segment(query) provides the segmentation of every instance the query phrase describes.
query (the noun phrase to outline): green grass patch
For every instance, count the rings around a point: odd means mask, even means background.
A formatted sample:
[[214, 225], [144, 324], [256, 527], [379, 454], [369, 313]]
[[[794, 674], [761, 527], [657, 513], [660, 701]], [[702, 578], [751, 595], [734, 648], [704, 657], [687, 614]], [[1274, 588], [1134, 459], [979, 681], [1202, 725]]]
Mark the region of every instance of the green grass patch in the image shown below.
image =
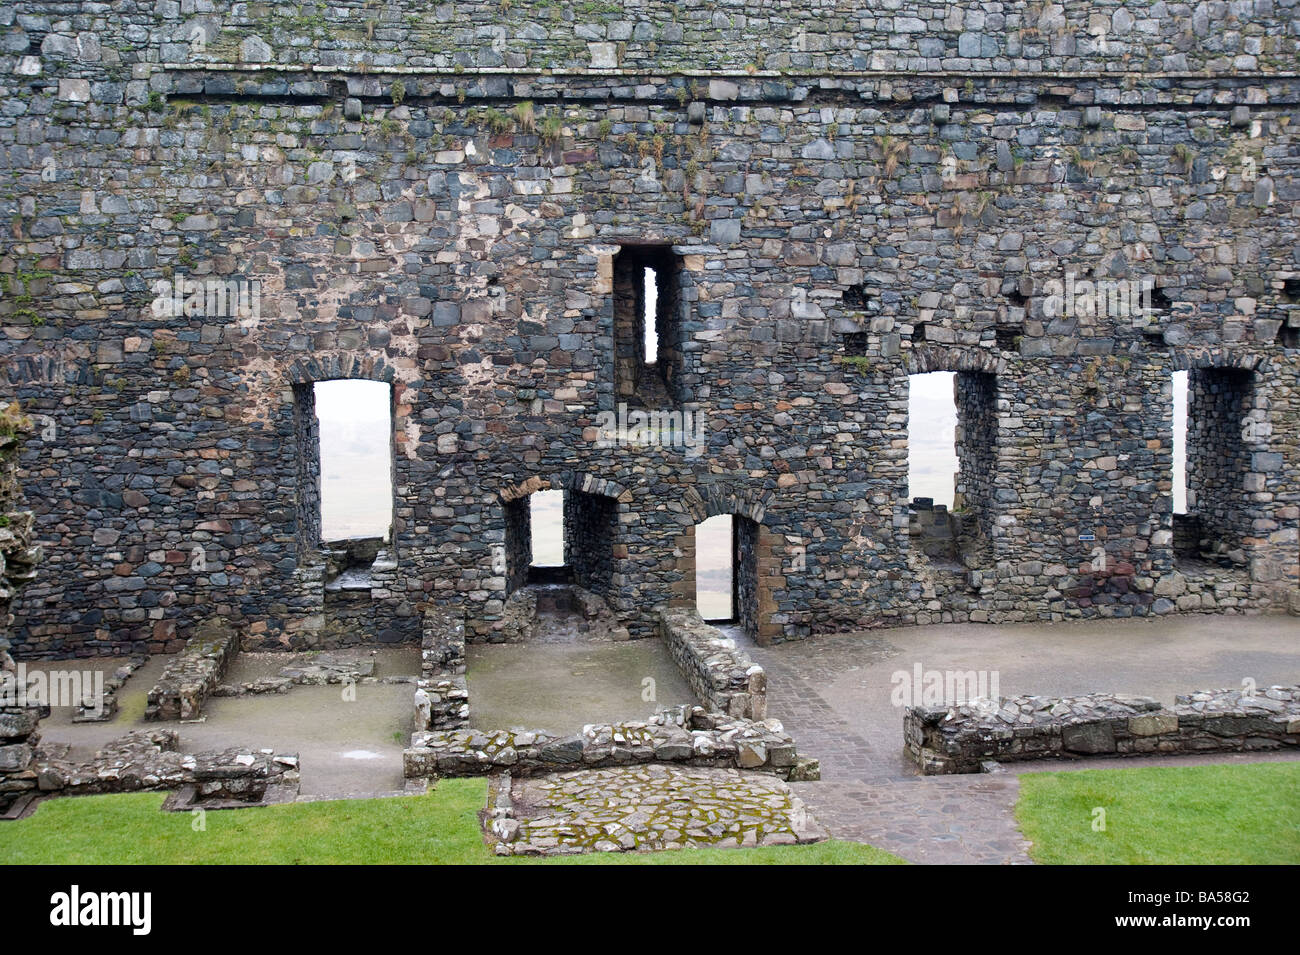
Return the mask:
[[[1042, 864], [1300, 864], [1300, 762], [1074, 771], [1021, 775], [1016, 817], [1026, 837], [1032, 840], [1031, 856]], [[1098, 828], [1099, 809], [1105, 810], [1103, 831]]]
[[12, 864], [481, 864], [503, 862], [530, 862], [588, 864], [897, 864], [902, 861], [883, 851], [855, 843], [829, 842], [814, 845], [733, 850], [715, 849], [644, 853], [599, 854], [543, 860], [497, 858], [485, 847], [477, 817], [487, 800], [485, 779], [452, 779], [440, 781], [434, 791], [424, 796], [305, 803], [205, 813], [206, 830], [195, 831], [195, 814], [160, 812], [165, 793], [139, 793], [46, 800], [28, 819], [0, 824], [0, 859]]

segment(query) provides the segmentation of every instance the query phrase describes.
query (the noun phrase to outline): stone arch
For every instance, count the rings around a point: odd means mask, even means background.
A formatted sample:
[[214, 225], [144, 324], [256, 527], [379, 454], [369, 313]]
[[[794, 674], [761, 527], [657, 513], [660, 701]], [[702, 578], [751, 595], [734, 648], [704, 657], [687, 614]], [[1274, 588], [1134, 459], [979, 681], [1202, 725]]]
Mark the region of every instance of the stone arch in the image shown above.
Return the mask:
[[951, 346], [920, 343], [913, 346], [905, 355], [905, 369], [908, 376], [933, 372], [979, 372], [996, 375], [1006, 373], [1006, 359], [986, 348]]
[[382, 355], [344, 353], [335, 355], [325, 354], [316, 354], [295, 359], [286, 366], [285, 375], [292, 384], [301, 385], [324, 381], [344, 379], [360, 379], [386, 382], [392, 384], [395, 377], [395, 370]]
[[698, 523], [710, 517], [727, 514], [744, 517], [758, 524], [762, 524], [767, 507], [774, 497], [772, 492], [743, 487], [739, 488], [725, 482], [711, 482], [705, 485], [688, 487], [683, 495], [683, 503], [694, 522]]
[[[622, 515], [629, 509], [632, 496], [620, 483], [589, 473], [575, 470], [562, 470], [549, 474], [534, 475], [522, 481], [499, 488], [496, 493], [504, 524], [503, 568], [509, 593], [528, 583], [552, 583], [567, 580], [603, 597], [616, 609], [621, 608], [621, 596], [618, 591], [622, 560], [615, 547]], [[531, 542], [532, 519], [529, 499], [534, 493], [551, 490], [564, 491], [563, 524], [565, 560], [561, 567], [534, 568]]]
[[622, 506], [626, 507], [632, 500], [632, 493], [617, 482], [585, 472], [570, 470], [563, 470], [547, 475], [535, 475], [523, 481], [501, 487], [496, 492], [503, 503], [513, 502], [539, 491], [548, 490], [567, 490], [613, 498]]
[[[694, 548], [696, 526], [709, 518], [725, 515], [732, 517], [731, 607], [733, 620], [751, 637], [762, 643], [771, 642], [774, 628], [770, 618], [775, 605], [772, 594], [773, 582], [760, 568], [769, 564], [775, 548], [775, 536], [763, 522], [767, 507], [774, 497], [773, 492], [716, 481], [700, 486], [689, 486], [683, 495], [683, 503], [693, 522], [687, 539], [691, 541], [690, 562], [694, 572], [696, 555]], [[683, 597], [698, 608], [696, 579], [693, 572], [684, 582]]]
[[1224, 349], [1220, 347], [1205, 347], [1201, 348], [1180, 349], [1173, 351], [1170, 356], [1170, 368], [1174, 371], [1214, 368], [1230, 369], [1263, 373], [1268, 370], [1268, 362], [1265, 356], [1255, 353]]

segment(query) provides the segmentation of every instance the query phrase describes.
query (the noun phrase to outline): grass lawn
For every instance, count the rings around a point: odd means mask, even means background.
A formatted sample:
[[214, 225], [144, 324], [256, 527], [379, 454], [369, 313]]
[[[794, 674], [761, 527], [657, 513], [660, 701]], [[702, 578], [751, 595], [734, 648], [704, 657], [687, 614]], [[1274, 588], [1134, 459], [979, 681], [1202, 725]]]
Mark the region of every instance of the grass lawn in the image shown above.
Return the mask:
[[485, 779], [448, 779], [426, 796], [294, 804], [206, 813], [206, 831], [194, 831], [191, 813], [161, 813], [162, 792], [54, 799], [43, 803], [32, 816], [16, 822], [0, 823], [0, 860], [14, 864], [231, 864], [479, 864], [505, 862], [648, 864], [901, 864], [902, 860], [869, 846], [835, 841], [805, 846], [740, 849], [679, 850], [655, 853], [605, 853], [549, 860], [497, 859], [485, 847], [476, 815], [486, 802]]
[[[1025, 836], [1034, 842], [1030, 854], [1040, 864], [1300, 864], [1300, 762], [1154, 767], [1025, 774], [1020, 777], [1020, 796], [1015, 813]], [[1105, 831], [1094, 831], [1095, 808], [1105, 809]]]

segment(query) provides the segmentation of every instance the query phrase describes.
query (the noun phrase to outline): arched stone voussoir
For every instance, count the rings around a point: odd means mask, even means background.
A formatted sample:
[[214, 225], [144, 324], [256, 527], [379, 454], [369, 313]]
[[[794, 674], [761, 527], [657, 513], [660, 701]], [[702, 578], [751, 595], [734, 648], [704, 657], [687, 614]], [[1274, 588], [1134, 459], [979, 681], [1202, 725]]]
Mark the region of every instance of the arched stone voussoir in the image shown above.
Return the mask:
[[1002, 356], [988, 348], [919, 343], [912, 346], [905, 354], [905, 364], [908, 375], [922, 374], [932, 372], [979, 372], [997, 375], [1005, 373], [1007, 364]]
[[396, 370], [380, 355], [349, 353], [338, 354], [322, 353], [295, 359], [286, 366], [285, 373], [288, 380], [294, 384], [305, 384], [325, 381], [349, 379], [380, 381], [392, 384]]
[[534, 475], [521, 482], [504, 486], [497, 491], [502, 501], [508, 503], [544, 490], [564, 490], [609, 497], [624, 505], [630, 504], [633, 499], [632, 492], [617, 482], [584, 472], [565, 470], [546, 475]]
[[1258, 353], [1220, 347], [1201, 347], [1175, 350], [1171, 355], [1170, 360], [1173, 370], [1187, 370], [1215, 368], [1265, 372], [1269, 370], [1269, 363], [1266, 356]]
[[720, 481], [688, 487], [683, 495], [683, 503], [694, 522], [698, 523], [710, 517], [722, 515], [742, 516], [761, 524], [764, 519], [767, 507], [774, 498], [773, 492], [757, 488], [737, 487], [729, 482]]

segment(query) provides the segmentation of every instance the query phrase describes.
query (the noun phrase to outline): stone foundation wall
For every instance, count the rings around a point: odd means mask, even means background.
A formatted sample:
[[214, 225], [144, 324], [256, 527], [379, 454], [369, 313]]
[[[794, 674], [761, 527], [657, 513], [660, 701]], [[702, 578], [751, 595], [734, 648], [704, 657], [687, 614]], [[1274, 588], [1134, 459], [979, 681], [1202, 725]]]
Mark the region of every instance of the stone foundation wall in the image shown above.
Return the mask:
[[220, 684], [239, 647], [238, 636], [219, 622], [208, 622], [187, 642], [185, 648], [168, 661], [162, 673], [148, 695], [145, 718], [151, 720], [190, 720], [199, 718], [205, 700]]
[[465, 645], [466, 635], [463, 617], [445, 608], [437, 608], [425, 612], [422, 646], [421, 676], [415, 692], [416, 731], [450, 729], [464, 725], [469, 719], [469, 697], [466, 679]]
[[270, 790], [277, 789], [289, 795], [297, 793], [299, 778], [299, 761], [296, 754], [281, 754], [237, 748], [192, 754], [179, 751], [177, 734], [169, 729], [130, 733], [103, 747], [88, 763], [74, 763], [62, 758], [43, 757], [39, 762], [39, 780], [41, 793], [73, 796], [151, 790], [175, 790], [191, 785], [194, 789], [191, 805], [219, 802], [247, 803], [266, 801]]
[[1154, 699], [1100, 694], [1062, 699], [1027, 696], [974, 701], [949, 708], [909, 707], [903, 720], [906, 751], [925, 774], [978, 773], [986, 762], [1107, 756], [1154, 755], [1271, 750], [1300, 745], [1300, 686], [1273, 686], [1248, 695], [1239, 690], [1202, 691], [1177, 697], [1174, 707], [1166, 708]]
[[659, 713], [643, 722], [589, 725], [580, 734], [558, 737], [535, 731], [486, 731], [467, 729], [413, 735], [412, 746], [403, 752], [406, 778], [485, 775], [507, 769], [517, 777], [551, 772], [652, 762], [683, 762], [698, 766], [742, 768], [770, 772], [786, 779], [819, 779], [817, 761], [798, 758], [793, 740], [774, 719], [760, 722], [709, 713], [700, 707], [679, 707]]
[[767, 717], [767, 680], [765, 672], [744, 651], [737, 648], [735, 641], [701, 620], [695, 612], [665, 611], [659, 614], [660, 635], [697, 699], [710, 710], [736, 717], [760, 721]]
[[102, 696], [89, 695], [78, 703], [76, 712], [73, 717], [73, 722], [107, 722], [115, 718], [118, 711], [117, 693], [133, 673], [147, 662], [146, 657], [135, 657], [117, 668], [105, 679]]

